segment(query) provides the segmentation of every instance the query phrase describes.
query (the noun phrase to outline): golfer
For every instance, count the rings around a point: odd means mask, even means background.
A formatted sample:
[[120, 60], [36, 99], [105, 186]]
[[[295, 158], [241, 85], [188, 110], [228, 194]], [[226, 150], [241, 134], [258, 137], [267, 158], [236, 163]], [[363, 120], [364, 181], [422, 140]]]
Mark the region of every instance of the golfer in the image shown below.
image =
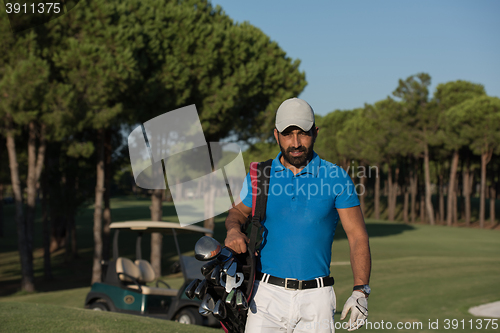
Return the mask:
[[[353, 293], [345, 304], [341, 316], [341, 321], [351, 312], [348, 331], [361, 327], [368, 314], [367, 298], [370, 293], [369, 282], [371, 267], [371, 259], [368, 236], [354, 185], [346, 172], [336, 165], [322, 159], [312, 150], [320, 129], [315, 126], [314, 113], [309, 103], [297, 98], [292, 98], [283, 102], [277, 110], [274, 135], [281, 151], [272, 162], [267, 205], [266, 218], [262, 223], [264, 229], [253, 299], [250, 304], [245, 332], [333, 332], [335, 327], [333, 321], [336, 305], [336, 299], [333, 287], [334, 281], [330, 274], [332, 244], [337, 224], [340, 217], [350, 245], [350, 259], [353, 275]], [[249, 239], [239, 230], [252, 210], [252, 191], [250, 178], [248, 174], [240, 196], [243, 201], [230, 210], [226, 220], [227, 236], [224, 244], [239, 253], [246, 252]]]

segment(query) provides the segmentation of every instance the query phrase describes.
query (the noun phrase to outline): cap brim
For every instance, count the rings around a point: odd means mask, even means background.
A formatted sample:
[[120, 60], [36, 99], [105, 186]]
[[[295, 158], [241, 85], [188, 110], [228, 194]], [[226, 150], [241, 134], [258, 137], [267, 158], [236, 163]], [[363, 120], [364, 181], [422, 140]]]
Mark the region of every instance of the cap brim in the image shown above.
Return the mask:
[[312, 128], [313, 124], [314, 123], [309, 120], [303, 119], [296, 119], [292, 120], [285, 120], [276, 124], [276, 126], [277, 130], [281, 133], [282, 132], [287, 128], [291, 126], [296, 126], [307, 132], [308, 131]]

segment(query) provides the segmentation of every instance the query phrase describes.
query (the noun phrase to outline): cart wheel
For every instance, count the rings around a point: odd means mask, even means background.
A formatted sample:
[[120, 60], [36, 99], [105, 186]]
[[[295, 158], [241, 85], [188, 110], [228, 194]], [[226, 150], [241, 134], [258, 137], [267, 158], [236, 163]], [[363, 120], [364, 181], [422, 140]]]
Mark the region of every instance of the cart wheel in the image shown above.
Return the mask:
[[176, 318], [176, 321], [180, 323], [186, 324], [197, 325], [202, 325], [203, 321], [202, 317], [195, 308], [183, 308], [178, 314]]
[[109, 311], [109, 309], [106, 303], [101, 301], [97, 301], [89, 305], [89, 309], [97, 311]]

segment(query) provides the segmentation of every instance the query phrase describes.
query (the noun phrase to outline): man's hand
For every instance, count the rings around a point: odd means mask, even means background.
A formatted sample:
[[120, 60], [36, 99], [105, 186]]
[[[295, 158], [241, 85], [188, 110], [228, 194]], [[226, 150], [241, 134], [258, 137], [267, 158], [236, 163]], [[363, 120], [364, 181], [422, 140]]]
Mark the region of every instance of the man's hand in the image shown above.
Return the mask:
[[245, 222], [247, 218], [252, 211], [252, 208], [246, 206], [241, 202], [232, 208], [228, 211], [228, 215], [226, 219], [225, 224], [227, 231], [227, 235], [225, 241], [225, 245], [237, 253], [245, 253], [247, 250], [247, 243], [249, 243], [249, 238], [245, 234], [241, 232], [241, 227]]
[[368, 316], [368, 310], [367, 299], [364, 293], [357, 291], [353, 291], [352, 295], [346, 302], [342, 311], [340, 320], [344, 320], [345, 319], [350, 309], [351, 313], [349, 323], [349, 327], [348, 331], [352, 331], [357, 329], [363, 326]]
[[225, 240], [225, 245], [234, 251], [239, 254], [241, 253], [245, 253], [247, 250], [247, 243], [249, 243], [249, 238], [244, 234], [237, 228], [233, 228], [229, 230], [228, 230], [226, 239]]

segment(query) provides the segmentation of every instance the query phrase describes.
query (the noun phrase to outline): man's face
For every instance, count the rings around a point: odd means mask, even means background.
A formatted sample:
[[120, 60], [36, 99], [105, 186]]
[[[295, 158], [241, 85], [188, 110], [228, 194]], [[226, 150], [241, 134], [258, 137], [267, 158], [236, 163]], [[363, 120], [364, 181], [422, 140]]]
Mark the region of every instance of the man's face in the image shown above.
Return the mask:
[[292, 165], [296, 168], [302, 168], [312, 159], [314, 142], [317, 135], [318, 128], [312, 129], [307, 132], [304, 131], [298, 127], [294, 126], [290, 126], [280, 133], [275, 129], [274, 133], [281, 150], [285, 162]]

